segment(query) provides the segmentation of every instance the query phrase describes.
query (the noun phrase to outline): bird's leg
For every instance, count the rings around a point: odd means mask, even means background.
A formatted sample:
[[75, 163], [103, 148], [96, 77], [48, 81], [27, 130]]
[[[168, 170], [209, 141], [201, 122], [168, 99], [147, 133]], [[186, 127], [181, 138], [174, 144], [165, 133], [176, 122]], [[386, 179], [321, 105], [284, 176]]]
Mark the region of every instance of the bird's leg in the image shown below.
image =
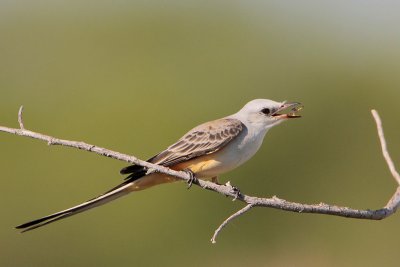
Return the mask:
[[211, 180], [212, 182], [218, 185], [222, 185], [219, 183], [218, 176], [214, 176], [216, 177], [212, 177]]
[[232, 193], [233, 191], [234, 197], [233, 201], [239, 198], [241, 195], [240, 189], [236, 187], [231, 185], [230, 181], [228, 181], [225, 185], [231, 188]]
[[190, 189], [193, 183], [198, 183], [198, 179], [195, 177], [195, 173], [190, 169], [184, 169], [181, 171], [188, 173], [190, 177], [188, 181], [187, 180], [188, 185], [188, 189]]

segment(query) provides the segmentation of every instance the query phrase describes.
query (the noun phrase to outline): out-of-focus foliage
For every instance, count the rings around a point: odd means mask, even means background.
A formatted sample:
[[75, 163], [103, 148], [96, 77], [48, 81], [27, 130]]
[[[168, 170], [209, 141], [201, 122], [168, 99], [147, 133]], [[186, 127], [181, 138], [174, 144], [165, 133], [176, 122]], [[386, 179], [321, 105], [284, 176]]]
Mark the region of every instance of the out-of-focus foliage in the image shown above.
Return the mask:
[[[290, 200], [311, 203], [324, 202], [360, 208], [378, 208], [384, 205], [396, 187], [381, 156], [370, 109], [377, 108], [383, 118], [390, 149], [396, 162], [400, 157], [399, 121], [400, 79], [400, 6], [398, 1], [55, 1], [6, 1], [0, 1], [0, 125], [17, 126], [17, 110], [22, 103], [25, 107], [25, 127], [67, 139], [82, 140], [146, 159], [172, 143], [186, 131], [197, 124], [235, 112], [249, 100], [256, 98], [301, 101], [305, 106], [302, 119], [287, 122], [269, 132], [262, 148], [252, 161], [223, 177], [248, 194], [263, 196], [277, 195]], [[118, 170], [126, 164], [85, 152], [59, 147], [49, 147], [38, 141], [0, 133], [0, 208], [2, 215], [0, 223], [0, 266], [276, 266], [398, 266], [398, 243], [400, 217], [396, 215], [384, 221], [363, 221], [316, 215], [295, 214], [266, 209], [256, 209], [233, 222], [222, 232], [215, 246], [208, 241], [220, 222], [242, 205], [196, 187], [188, 191], [182, 183], [167, 185], [132, 195], [103, 207], [20, 236], [13, 228], [17, 224], [71, 206], [103, 192], [121, 181]]]

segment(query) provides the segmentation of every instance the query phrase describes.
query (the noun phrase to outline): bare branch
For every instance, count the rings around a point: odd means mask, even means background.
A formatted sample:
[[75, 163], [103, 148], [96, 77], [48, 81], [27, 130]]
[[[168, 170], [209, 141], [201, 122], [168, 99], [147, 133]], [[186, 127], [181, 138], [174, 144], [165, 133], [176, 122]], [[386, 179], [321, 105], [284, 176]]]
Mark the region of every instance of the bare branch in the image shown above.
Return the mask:
[[394, 164], [390, 156], [387, 148], [387, 144], [385, 139], [381, 120], [379, 115], [377, 111], [373, 109], [371, 112], [375, 120], [380, 141], [383, 155], [391, 172], [392, 176], [396, 179], [397, 183], [400, 184], [400, 176], [398, 172], [397, 172]]
[[56, 138], [51, 136], [23, 129], [12, 128], [0, 126], [0, 132], [4, 132], [27, 137], [44, 141], [49, 145], [58, 145], [70, 147], [96, 153], [97, 154], [126, 162], [135, 164], [156, 170], [158, 172], [165, 173], [178, 178], [185, 180], [189, 180], [188, 174], [184, 172], [175, 171], [171, 169], [158, 165], [152, 164], [129, 155], [118, 152], [113, 151], [108, 149], [93, 145], [80, 141], [73, 141]]
[[219, 233], [222, 229], [223, 228], [231, 221], [237, 217], [244, 214], [245, 213], [250, 210], [253, 206], [252, 204], [248, 204], [243, 208], [238, 211], [230, 216], [215, 230], [214, 234], [211, 239], [211, 241], [214, 245], [216, 243], [216, 239]]
[[[387, 148], [387, 144], [385, 139], [381, 120], [379, 115], [377, 111], [373, 109], [371, 112], [375, 120], [380, 141], [383, 155], [386, 162], [392, 175], [397, 182], [399, 185], [400, 183], [400, 176], [395, 167]], [[399, 186], [394, 194], [385, 207], [385, 208], [392, 209], [394, 213], [400, 205], [400, 186]]]
[[18, 113], [18, 120], [20, 128], [21, 129], [25, 129], [24, 127], [22, 115], [24, 107], [23, 106], [22, 104], [21, 106]]
[[[301, 213], [311, 213], [340, 216], [342, 217], [375, 220], [381, 220], [393, 214], [400, 205], [400, 186], [398, 186], [397, 190], [384, 208], [373, 210], [360, 210], [321, 203], [312, 205], [286, 201], [275, 196], [271, 198], [261, 198], [238, 193], [238, 189], [234, 188], [230, 184], [222, 185], [216, 184], [208, 181], [196, 179], [193, 183], [201, 187], [221, 194], [246, 203], [246, 206], [226, 219], [218, 228], [213, 235], [212, 242], [215, 243], [217, 236], [220, 232], [230, 221], [239, 216], [242, 215], [253, 207], [266, 207]], [[76, 148], [95, 153], [100, 155], [146, 167], [151, 172], [160, 172], [186, 181], [190, 181], [190, 176], [187, 172], [177, 171], [144, 161], [132, 156], [83, 142], [66, 140], [27, 130], [24, 128], [22, 118], [22, 106], [19, 111], [18, 119], [20, 127], [19, 129], [0, 126], [0, 131], [17, 135], [24, 136], [44, 141], [51, 145], [59, 145]], [[379, 136], [382, 146], [382, 152], [394, 178], [400, 184], [400, 178], [389, 155], [383, 132], [381, 121], [377, 112], [373, 109], [372, 113], [376, 121]]]

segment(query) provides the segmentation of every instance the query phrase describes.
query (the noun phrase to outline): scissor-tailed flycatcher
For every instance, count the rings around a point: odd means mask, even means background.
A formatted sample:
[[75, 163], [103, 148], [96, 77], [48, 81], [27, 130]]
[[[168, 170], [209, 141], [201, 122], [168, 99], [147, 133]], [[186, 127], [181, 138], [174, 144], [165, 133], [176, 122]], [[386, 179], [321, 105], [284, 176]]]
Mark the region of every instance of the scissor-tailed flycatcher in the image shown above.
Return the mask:
[[[256, 99], [248, 103], [238, 112], [229, 116], [202, 124], [192, 129], [174, 144], [170, 146], [165, 150], [148, 160], [148, 162], [164, 166], [176, 170], [189, 170], [196, 178], [216, 180], [218, 176], [239, 166], [251, 158], [259, 149], [265, 135], [269, 129], [287, 119], [301, 117], [295, 113], [302, 107], [299, 103], [277, 102], [265, 99]], [[73, 207], [15, 227], [28, 231], [101, 205], [134, 191], [142, 190], [152, 186], [177, 180], [178, 179], [161, 173], [153, 173], [146, 176], [147, 168], [137, 165], [132, 165], [122, 169], [120, 174], [130, 174], [124, 182], [103, 194], [95, 198]]]

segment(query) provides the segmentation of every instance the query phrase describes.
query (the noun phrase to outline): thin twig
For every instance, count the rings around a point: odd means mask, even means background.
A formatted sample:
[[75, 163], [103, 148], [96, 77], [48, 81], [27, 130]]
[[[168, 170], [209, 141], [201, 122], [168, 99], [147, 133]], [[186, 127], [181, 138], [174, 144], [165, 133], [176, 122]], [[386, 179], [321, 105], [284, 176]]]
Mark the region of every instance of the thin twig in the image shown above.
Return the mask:
[[247, 205], [235, 213], [230, 216], [215, 230], [214, 234], [211, 239], [211, 241], [214, 245], [216, 243], [216, 239], [220, 231], [231, 221], [237, 217], [242, 215], [251, 209], [255, 205], [249, 204]]
[[[255, 206], [272, 208], [300, 213], [312, 213], [339, 216], [343, 217], [360, 219], [379, 220], [386, 218], [394, 213], [400, 204], [400, 185], [397, 190], [384, 208], [373, 210], [360, 210], [321, 203], [312, 205], [286, 201], [277, 197], [267, 198], [262, 198], [246, 195], [242, 193], [238, 194], [236, 189], [230, 185], [220, 185], [208, 181], [196, 179], [193, 183], [201, 187], [241, 201], [247, 204], [245, 207], [234, 214], [224, 221], [214, 234], [213, 239], [214, 241], [219, 232], [233, 219], [243, 214], [250, 209]], [[22, 114], [22, 107], [19, 112], [18, 120], [20, 125], [20, 129], [0, 126], [0, 131], [45, 141], [50, 145], [59, 145], [76, 148], [119, 160], [145, 167], [150, 170], [166, 174], [186, 181], [190, 181], [190, 176], [187, 172], [177, 171], [144, 161], [132, 156], [83, 142], [66, 140], [27, 130], [23, 127]], [[376, 121], [378, 129], [378, 133], [382, 144], [382, 151], [389, 167], [398, 184], [400, 184], [400, 179], [392, 161], [388, 153], [380, 119], [376, 111], [371, 111]]]
[[392, 175], [396, 180], [399, 185], [400, 183], [400, 176], [396, 169], [394, 164], [388, 151], [387, 145], [384, 134], [381, 120], [379, 115], [377, 111], [373, 109], [371, 112], [375, 120], [380, 141], [383, 155], [386, 161], [390, 171]]
[[[397, 182], [399, 185], [400, 183], [400, 176], [396, 169], [392, 159], [388, 151], [387, 144], [385, 139], [381, 120], [379, 115], [377, 111], [373, 109], [371, 112], [375, 120], [377, 128], [379, 139], [381, 144], [382, 152], [382, 153], [390, 171], [392, 175]], [[395, 212], [400, 205], [400, 186], [399, 186], [394, 194], [385, 207], [386, 208], [391, 209]]]
[[23, 115], [23, 110], [24, 108], [22, 104], [21, 106], [18, 113], [18, 120], [20, 128], [20, 129], [24, 130], [22, 129], [26, 129], [24, 127], [22, 113]]

